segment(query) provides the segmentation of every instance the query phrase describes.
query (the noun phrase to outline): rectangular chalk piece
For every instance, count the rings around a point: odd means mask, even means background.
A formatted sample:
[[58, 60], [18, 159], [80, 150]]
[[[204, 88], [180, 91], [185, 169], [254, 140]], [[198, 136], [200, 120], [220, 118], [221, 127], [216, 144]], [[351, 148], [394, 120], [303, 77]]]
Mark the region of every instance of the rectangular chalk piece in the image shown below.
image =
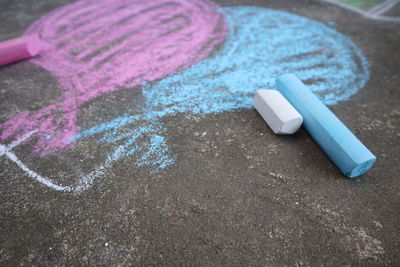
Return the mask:
[[33, 57], [40, 53], [41, 49], [41, 42], [37, 33], [32, 35], [19, 37], [19, 38], [8, 40], [0, 43], [0, 66], [15, 62], [21, 60]]
[[303, 118], [300, 114], [285, 98], [281, 93], [275, 90], [258, 90], [255, 95], [253, 103], [254, 106], [275, 134], [292, 134], [296, 132], [300, 127], [303, 121]]
[[279, 77], [276, 82], [277, 88], [286, 98], [302, 115], [304, 119], [303, 126], [340, 170], [346, 176], [350, 178], [356, 177], [364, 173], [372, 167], [376, 160], [376, 158], [361, 142], [328, 108], [325, 104], [323, 104], [315, 94], [304, 85], [302, 81], [292, 74], [286, 74]]

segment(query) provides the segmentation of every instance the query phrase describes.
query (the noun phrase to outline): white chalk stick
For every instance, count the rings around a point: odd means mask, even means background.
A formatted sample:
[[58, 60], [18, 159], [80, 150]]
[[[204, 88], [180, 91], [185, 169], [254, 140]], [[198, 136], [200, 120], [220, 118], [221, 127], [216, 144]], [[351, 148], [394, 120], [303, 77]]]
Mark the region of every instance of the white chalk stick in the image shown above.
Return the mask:
[[273, 90], [258, 90], [255, 95], [253, 103], [254, 106], [275, 134], [292, 134], [296, 132], [300, 127], [303, 121], [303, 117], [286, 99], [279, 91]]

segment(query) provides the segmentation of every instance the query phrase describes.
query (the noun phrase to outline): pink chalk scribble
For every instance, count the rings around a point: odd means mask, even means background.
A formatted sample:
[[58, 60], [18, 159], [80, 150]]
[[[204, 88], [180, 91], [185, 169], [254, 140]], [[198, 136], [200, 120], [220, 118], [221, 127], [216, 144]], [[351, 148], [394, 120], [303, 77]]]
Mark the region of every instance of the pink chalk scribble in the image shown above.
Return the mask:
[[10, 119], [0, 125], [0, 141], [16, 139], [31, 131], [35, 131], [36, 142], [33, 152], [44, 154], [69, 146], [69, 139], [76, 134], [79, 129], [76, 121], [80, 106], [86, 102], [103, 94], [139, 85], [143, 82], [152, 81], [166, 77], [186, 68], [206, 57], [224, 40], [227, 30], [223, 14], [219, 13], [219, 7], [208, 0], [91, 0], [81, 0], [57, 9], [34, 22], [26, 31], [26, 35], [38, 33], [43, 41], [44, 49], [41, 55], [31, 61], [52, 73], [59, 83], [62, 94], [59, 102], [36, 111], [25, 111]]

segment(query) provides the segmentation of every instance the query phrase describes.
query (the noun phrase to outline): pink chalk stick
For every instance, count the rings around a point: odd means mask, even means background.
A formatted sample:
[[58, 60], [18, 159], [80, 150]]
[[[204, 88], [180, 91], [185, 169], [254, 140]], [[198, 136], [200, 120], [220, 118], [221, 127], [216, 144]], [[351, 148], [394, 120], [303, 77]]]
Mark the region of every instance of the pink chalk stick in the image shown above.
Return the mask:
[[0, 42], [0, 66], [36, 56], [41, 50], [41, 42], [37, 34], [33, 34], [28, 36], [24, 36], [2, 42]]

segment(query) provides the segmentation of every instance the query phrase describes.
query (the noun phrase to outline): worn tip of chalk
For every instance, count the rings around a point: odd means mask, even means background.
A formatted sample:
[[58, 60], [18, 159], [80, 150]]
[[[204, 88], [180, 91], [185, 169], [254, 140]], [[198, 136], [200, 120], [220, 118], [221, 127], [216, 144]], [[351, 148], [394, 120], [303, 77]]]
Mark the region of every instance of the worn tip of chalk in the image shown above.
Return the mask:
[[24, 37], [27, 43], [27, 48], [29, 52], [29, 54], [33, 57], [37, 55], [41, 52], [42, 48], [42, 44], [38, 34], [33, 34]]
[[299, 78], [292, 74], [285, 74], [277, 78], [276, 84], [278, 89], [286, 98], [298, 111], [304, 118], [303, 126], [340, 170], [346, 176], [350, 178], [356, 177], [368, 171], [376, 162], [376, 158], [363, 144], [336, 116]]
[[255, 95], [254, 99], [253, 104], [256, 109], [268, 125], [275, 134], [292, 134], [296, 132], [300, 127], [303, 121], [303, 117], [297, 111], [284, 97], [281, 93], [275, 90], [258, 90]]
[[375, 163], [376, 162], [376, 158], [377, 157], [373, 156], [363, 162], [357, 163], [355, 163], [355, 165], [352, 169], [352, 170], [347, 173], [345, 173], [346, 176], [350, 178], [354, 178], [359, 176], [363, 174], [369, 170]]

